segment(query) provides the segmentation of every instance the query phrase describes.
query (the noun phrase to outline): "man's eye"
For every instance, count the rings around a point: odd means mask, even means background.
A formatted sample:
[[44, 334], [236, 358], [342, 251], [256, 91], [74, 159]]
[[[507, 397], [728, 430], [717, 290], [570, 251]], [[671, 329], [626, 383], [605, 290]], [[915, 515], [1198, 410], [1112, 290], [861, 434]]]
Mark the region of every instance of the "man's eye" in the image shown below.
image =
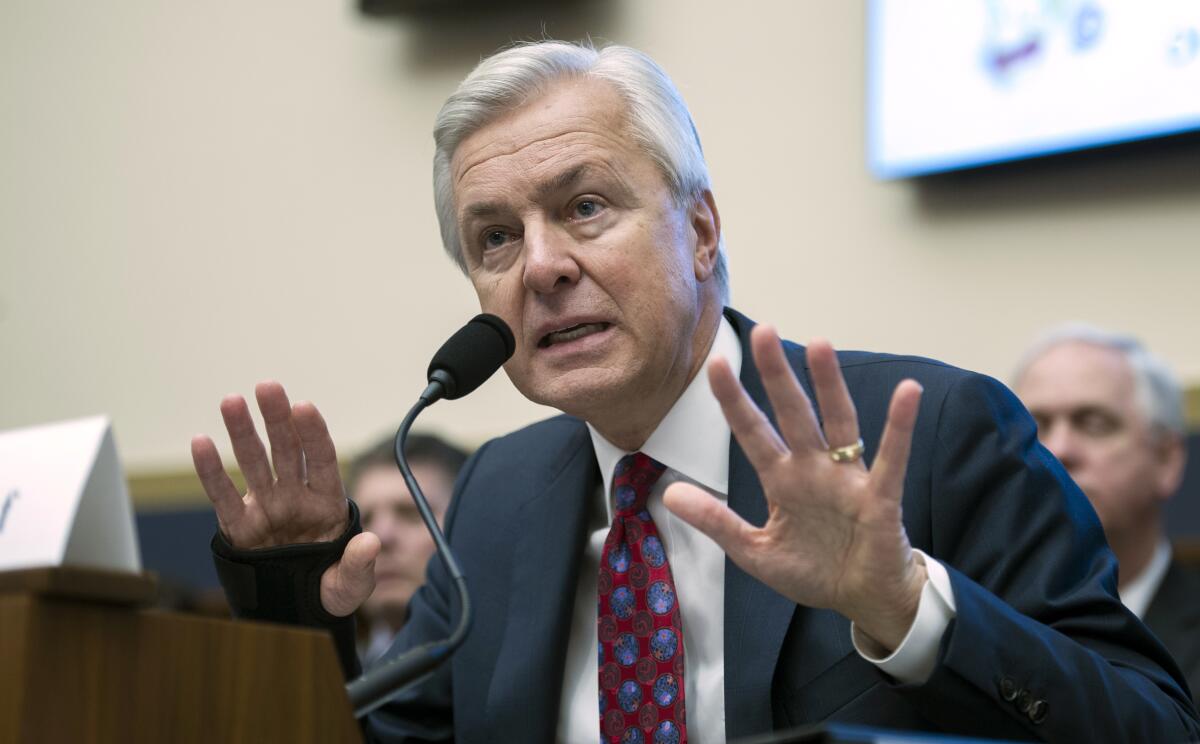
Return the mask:
[[510, 236], [508, 232], [501, 230], [492, 230], [485, 233], [484, 239], [485, 247], [490, 249], [500, 247], [509, 241]]
[[586, 199], [576, 202], [574, 209], [574, 215], [580, 218], [586, 219], [594, 216], [602, 210], [601, 204], [594, 200]]
[[401, 501], [396, 503], [393, 507], [392, 512], [394, 518], [398, 521], [404, 523], [417, 523], [421, 521], [420, 513], [413, 504], [405, 501]]
[[1113, 433], [1120, 428], [1120, 421], [1114, 416], [1106, 412], [1097, 410], [1087, 410], [1078, 413], [1075, 417], [1074, 424], [1077, 429], [1087, 435], [1095, 437], [1106, 436]]

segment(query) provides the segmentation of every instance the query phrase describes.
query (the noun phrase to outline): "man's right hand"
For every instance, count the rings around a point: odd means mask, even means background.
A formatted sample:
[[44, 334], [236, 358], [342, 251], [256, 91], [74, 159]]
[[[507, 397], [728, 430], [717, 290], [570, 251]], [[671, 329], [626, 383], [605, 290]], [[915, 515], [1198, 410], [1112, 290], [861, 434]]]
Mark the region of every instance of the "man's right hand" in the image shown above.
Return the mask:
[[[300, 543], [336, 540], [348, 527], [348, 510], [333, 443], [325, 423], [315, 406], [305, 401], [291, 405], [282, 386], [273, 380], [257, 384], [255, 392], [271, 448], [271, 461], [257, 432], [245, 399], [237, 395], [226, 396], [220, 406], [236, 459], [247, 483], [247, 492], [242, 496], [226, 472], [212, 438], [198, 434], [190, 443], [194, 465], [206, 493], [214, 505], [220, 529], [227, 540], [237, 549], [253, 549]], [[350, 615], [374, 590], [374, 563], [381, 547], [377, 536], [365, 531], [349, 541], [341, 558], [326, 570], [321, 579], [321, 602], [326, 611], [335, 616]]]

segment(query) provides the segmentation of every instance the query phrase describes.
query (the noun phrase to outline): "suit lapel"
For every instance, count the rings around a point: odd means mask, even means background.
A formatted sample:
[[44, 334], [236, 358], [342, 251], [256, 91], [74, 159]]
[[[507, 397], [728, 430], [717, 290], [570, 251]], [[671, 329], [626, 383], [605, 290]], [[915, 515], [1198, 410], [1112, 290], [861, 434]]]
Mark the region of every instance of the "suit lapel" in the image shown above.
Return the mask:
[[[725, 730], [728, 737], [748, 736], [768, 729], [772, 723], [772, 679], [788, 629], [798, 612], [811, 619], [824, 614], [796, 604], [749, 575], [726, 557], [725, 568]], [[767, 501], [757, 474], [735, 438], [730, 444], [730, 508], [746, 521], [759, 526], [767, 521]], [[793, 672], [810, 679], [845, 656], [848, 634], [845, 622], [804, 623], [825, 630], [804, 647], [838, 649], [838, 653], [817, 653], [789, 660]], [[725, 310], [742, 343], [742, 386], [775, 427], [775, 416], [750, 350], [750, 331], [755, 322], [731, 310]], [[804, 364], [804, 349], [788, 343], [787, 356], [810, 401], [814, 396]], [[847, 634], [845, 638], [828, 636], [840, 632]]]
[[[781, 646], [796, 605], [747, 574], [727, 558], [725, 564], [725, 610], [724, 639], [726, 734], [730, 738], [758, 733], [770, 729], [772, 721], [771, 683]], [[756, 475], [739, 447], [733, 443], [730, 455], [730, 484], [729, 507], [748, 521], [761, 526], [766, 520], [766, 504]]]
[[565, 465], [544, 490], [520, 507], [517, 524], [521, 525], [513, 555], [509, 610], [501, 648], [487, 699], [487, 729], [496, 741], [553, 741], [558, 719], [565, 656], [578, 580], [577, 574], [585, 536], [589, 502], [599, 483], [594, 454], [585, 426], [580, 425], [579, 432], [563, 445]]
[[1168, 569], [1143, 618], [1145, 623], [1173, 653], [1179, 653], [1180, 649], [1191, 648], [1197, 641], [1196, 626], [1200, 613], [1195, 604], [1195, 597], [1200, 590], [1200, 580], [1173, 558]]
[[[730, 738], [770, 730], [772, 723], [771, 685], [777, 660], [790, 622], [798, 607], [794, 603], [745, 573], [727, 558], [724, 609], [726, 732]], [[728, 505], [740, 516], [755, 525], [765, 524], [768, 514], [767, 504], [757, 475], [735, 438], [731, 439], [730, 452]], [[726, 315], [739, 335], [744, 350], [740, 380], [750, 396], [775, 425], [775, 418], [753, 360], [749, 344], [749, 336], [753, 323], [733, 310], [727, 310]], [[804, 369], [793, 361], [807, 394], [812, 395]]]

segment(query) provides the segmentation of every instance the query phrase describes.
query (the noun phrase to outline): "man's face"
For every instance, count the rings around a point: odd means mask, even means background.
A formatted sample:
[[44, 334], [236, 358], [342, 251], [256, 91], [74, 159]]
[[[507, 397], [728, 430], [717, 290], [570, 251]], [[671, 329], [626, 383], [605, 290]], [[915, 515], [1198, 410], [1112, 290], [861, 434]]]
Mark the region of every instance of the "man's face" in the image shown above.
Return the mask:
[[[426, 565], [434, 550], [434, 545], [421, 519], [399, 470], [390, 464], [367, 468], [360, 476], [351, 495], [360, 510], [363, 528], [379, 536], [382, 547], [375, 566], [376, 588], [364, 605], [364, 609], [371, 617], [382, 617], [398, 625], [411, 596], [424, 582]], [[423, 490], [436, 517], [441, 521], [449, 501], [453, 482], [440, 468], [420, 463], [412, 465], [413, 473]]]
[[1078, 342], [1065, 342], [1052, 347], [1029, 366], [1017, 384], [1017, 392], [1038, 423], [1040, 441], [1060, 460], [1091, 501], [1114, 545], [1151, 518], [1162, 501], [1172, 495], [1178, 481], [1178, 461], [1171, 455], [1172, 439], [1152, 428], [1138, 402], [1134, 375], [1121, 353], [1100, 346]]
[[704, 312], [718, 314], [721, 306], [712, 275], [719, 225], [710, 196], [684, 208], [677, 205], [655, 163], [632, 142], [626, 131], [623, 102], [607, 84], [592, 80], [563, 80], [543, 96], [487, 125], [460, 143], [452, 161], [455, 202], [468, 272], [484, 311], [499, 315], [512, 327], [518, 345], [505, 369], [525, 397], [579, 415], [596, 424], [635, 403], [663, 414], [701, 364], [710, 339], [700, 321]]

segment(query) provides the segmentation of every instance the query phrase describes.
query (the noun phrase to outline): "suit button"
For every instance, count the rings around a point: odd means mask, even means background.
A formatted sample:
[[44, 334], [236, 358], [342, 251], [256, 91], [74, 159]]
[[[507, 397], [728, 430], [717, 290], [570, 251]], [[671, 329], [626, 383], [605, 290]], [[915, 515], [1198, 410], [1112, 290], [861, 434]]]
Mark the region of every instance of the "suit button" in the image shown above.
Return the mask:
[[1039, 699], [1033, 702], [1029, 710], [1028, 715], [1031, 721], [1035, 724], [1039, 724], [1045, 720], [1047, 713], [1048, 705], [1045, 700]]
[[1018, 710], [1022, 713], [1029, 713], [1033, 704], [1034, 700], [1031, 693], [1026, 690], [1021, 690], [1018, 696], [1015, 704]]
[[1012, 678], [1005, 676], [1000, 679], [998, 685], [1000, 696], [1007, 702], [1013, 702], [1017, 697], [1020, 691], [1018, 687]]

